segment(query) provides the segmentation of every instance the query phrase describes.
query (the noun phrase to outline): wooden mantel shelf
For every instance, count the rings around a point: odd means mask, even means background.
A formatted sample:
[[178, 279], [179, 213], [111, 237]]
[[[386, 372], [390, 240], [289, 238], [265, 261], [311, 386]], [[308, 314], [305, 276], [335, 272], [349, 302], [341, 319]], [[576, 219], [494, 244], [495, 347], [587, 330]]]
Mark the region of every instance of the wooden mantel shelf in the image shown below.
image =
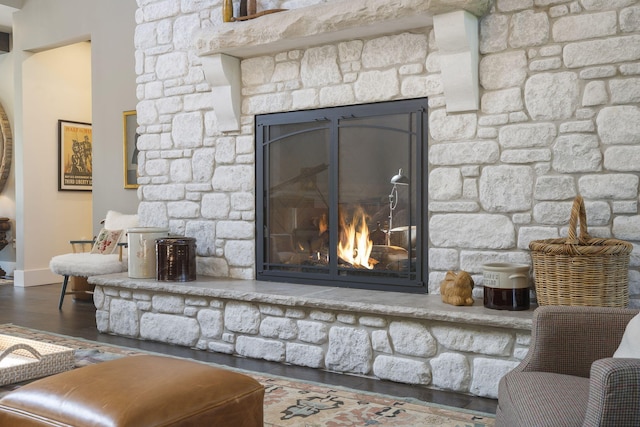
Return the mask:
[[200, 30], [194, 34], [194, 44], [197, 55], [201, 57], [206, 77], [213, 89], [216, 113], [223, 131], [239, 130], [240, 84], [240, 59], [273, 54], [290, 50], [363, 38], [379, 36], [433, 26], [441, 58], [441, 66], [448, 111], [460, 111], [477, 110], [479, 102], [477, 77], [478, 53], [478, 19], [489, 10], [491, 0], [350, 0], [326, 3], [266, 15], [256, 19], [238, 22], [225, 23]]

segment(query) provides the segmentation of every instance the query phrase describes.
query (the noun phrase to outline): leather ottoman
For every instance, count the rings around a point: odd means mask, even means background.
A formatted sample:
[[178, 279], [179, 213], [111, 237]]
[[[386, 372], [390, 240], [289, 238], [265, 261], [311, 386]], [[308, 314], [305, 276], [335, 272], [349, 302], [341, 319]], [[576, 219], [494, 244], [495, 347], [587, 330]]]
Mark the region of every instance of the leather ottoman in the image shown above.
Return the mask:
[[75, 427], [96, 426], [115, 427], [196, 426], [263, 427], [263, 407], [264, 387], [252, 378], [245, 375], [213, 367], [197, 362], [167, 357], [142, 355], [126, 357], [79, 368], [32, 382], [4, 396], [0, 401], [0, 426], [71, 426]]

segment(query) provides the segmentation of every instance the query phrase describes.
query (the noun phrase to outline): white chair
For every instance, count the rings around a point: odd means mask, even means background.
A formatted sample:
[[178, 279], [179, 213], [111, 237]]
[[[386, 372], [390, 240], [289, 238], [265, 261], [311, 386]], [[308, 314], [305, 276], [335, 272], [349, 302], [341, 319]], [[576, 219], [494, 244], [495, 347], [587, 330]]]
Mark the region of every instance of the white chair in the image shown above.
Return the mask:
[[93, 247], [93, 241], [75, 240], [71, 242], [73, 252], [53, 257], [50, 262], [50, 268], [53, 273], [64, 276], [63, 284], [59, 301], [59, 309], [61, 309], [66, 294], [70, 294], [92, 292], [86, 290], [76, 291], [78, 290], [67, 291], [67, 287], [70, 277], [79, 277], [86, 278], [91, 276], [124, 272], [128, 270], [128, 261], [127, 250], [122, 248], [126, 241], [126, 229], [138, 227], [138, 218], [136, 214], [128, 215], [113, 211], [108, 211], [103, 224], [105, 230], [112, 231], [122, 230], [118, 249], [113, 253], [100, 253], [84, 252], [88, 243]]

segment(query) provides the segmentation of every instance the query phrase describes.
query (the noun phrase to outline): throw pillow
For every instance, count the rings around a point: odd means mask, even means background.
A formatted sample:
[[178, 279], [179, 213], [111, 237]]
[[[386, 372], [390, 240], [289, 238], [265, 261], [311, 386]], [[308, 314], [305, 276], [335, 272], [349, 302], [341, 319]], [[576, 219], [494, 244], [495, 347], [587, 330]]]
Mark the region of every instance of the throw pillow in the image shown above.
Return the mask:
[[102, 229], [98, 235], [92, 249], [91, 253], [98, 254], [111, 254], [115, 252], [118, 243], [123, 233], [123, 230], [112, 230]]
[[612, 357], [623, 358], [640, 358], [640, 314], [638, 314], [629, 322], [626, 328], [622, 339], [620, 345]]

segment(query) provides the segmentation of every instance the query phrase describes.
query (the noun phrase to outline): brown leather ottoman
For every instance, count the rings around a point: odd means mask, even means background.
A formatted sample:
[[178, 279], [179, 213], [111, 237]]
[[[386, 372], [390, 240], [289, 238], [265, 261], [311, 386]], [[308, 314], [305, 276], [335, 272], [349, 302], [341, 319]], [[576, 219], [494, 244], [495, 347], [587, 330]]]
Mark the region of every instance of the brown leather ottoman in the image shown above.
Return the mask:
[[79, 427], [90, 426], [129, 427], [174, 426], [198, 426], [263, 427], [263, 386], [251, 377], [230, 371], [219, 369], [197, 362], [167, 357], [143, 355], [126, 357], [79, 368], [32, 382], [4, 396], [0, 401], [0, 426], [68, 426]]

